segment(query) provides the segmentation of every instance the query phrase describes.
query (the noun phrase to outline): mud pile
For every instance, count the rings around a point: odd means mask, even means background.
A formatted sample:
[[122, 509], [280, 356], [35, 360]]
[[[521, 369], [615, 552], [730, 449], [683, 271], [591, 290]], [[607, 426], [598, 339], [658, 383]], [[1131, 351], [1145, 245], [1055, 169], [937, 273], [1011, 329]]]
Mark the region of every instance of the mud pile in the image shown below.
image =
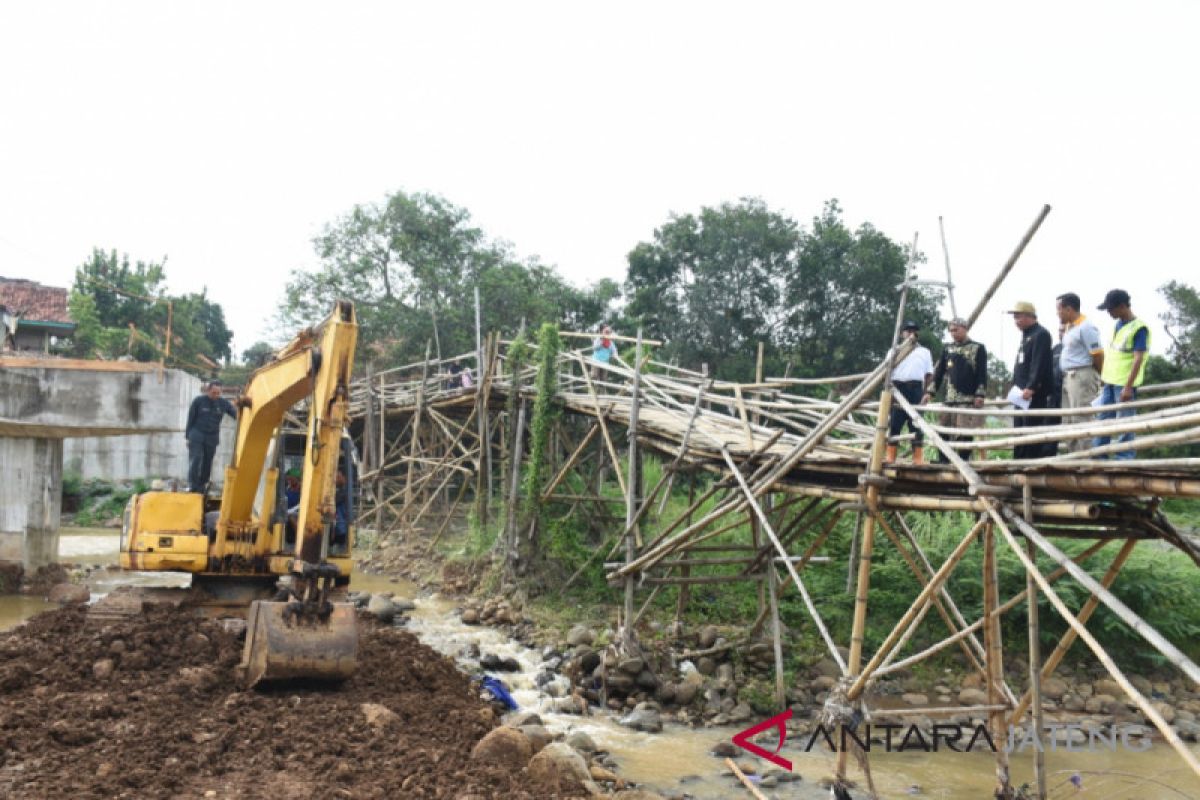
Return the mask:
[[239, 636], [184, 609], [160, 607], [136, 619], [100, 628], [86, 624], [86, 610], [71, 607], [49, 612], [0, 637], [0, 797], [143, 798], [173, 797], [270, 798], [541, 798], [549, 795], [528, 784], [525, 775], [469, 761], [470, 748], [497, 723], [454, 664], [404, 632], [360, 619], [359, 670], [338, 689], [297, 686], [268, 690], [240, 691], [233, 674], [243, 647]]

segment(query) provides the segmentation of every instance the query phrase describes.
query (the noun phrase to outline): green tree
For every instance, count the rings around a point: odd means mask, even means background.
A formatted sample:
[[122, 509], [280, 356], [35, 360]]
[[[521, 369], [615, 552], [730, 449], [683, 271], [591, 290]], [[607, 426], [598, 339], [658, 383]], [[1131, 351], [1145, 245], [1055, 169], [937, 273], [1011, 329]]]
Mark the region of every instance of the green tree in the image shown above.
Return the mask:
[[205, 360], [230, 359], [232, 333], [227, 327], [221, 307], [207, 298], [206, 291], [182, 295], [171, 295], [166, 292], [164, 263], [131, 261], [128, 255], [94, 249], [89, 259], [77, 268], [69, 304], [78, 326], [70, 351], [77, 356], [112, 358], [127, 355], [141, 361], [154, 361], [165, 355], [168, 318], [171, 330], [171, 364], [208, 369]]
[[360, 359], [379, 355], [392, 362], [421, 359], [427, 340], [436, 341], [444, 357], [471, 351], [475, 348], [474, 289], [480, 287], [484, 330], [515, 330], [523, 318], [530, 327], [549, 321], [572, 325], [594, 325], [611, 300], [611, 285], [599, 285], [583, 292], [567, 284], [554, 269], [535, 260], [519, 261], [506, 243], [491, 240], [472, 223], [468, 212], [435, 195], [398, 191], [379, 204], [356, 205], [349, 213], [329, 225], [313, 242], [322, 266], [315, 272], [298, 274], [287, 286], [280, 322], [289, 332], [324, 318], [338, 298], [354, 299], [359, 315]]
[[777, 345], [787, 316], [783, 301], [788, 271], [794, 267], [800, 232], [792, 220], [768, 209], [761, 199], [746, 198], [736, 203], [701, 209], [700, 214], [672, 215], [667, 223], [654, 231], [652, 241], [637, 244], [628, 256], [627, 291], [629, 298], [628, 315], [640, 322], [647, 337], [666, 341], [666, 356], [695, 366], [707, 362], [716, 376], [747, 379], [753, 372], [753, 360], [746, 362], [759, 340]]
[[1169, 304], [1168, 311], [1161, 316], [1166, 332], [1172, 343], [1169, 353], [1176, 366], [1190, 374], [1200, 369], [1200, 294], [1192, 286], [1175, 281], [1171, 281], [1158, 289]]
[[[628, 256], [628, 315], [643, 325], [648, 337], [665, 340], [664, 356], [694, 366], [707, 361], [716, 376], [742, 380], [753, 377], [757, 342], [764, 343], [770, 371], [782, 371], [784, 361], [791, 361], [794, 375], [825, 376], [863, 371], [881, 361], [892, 341], [899, 295], [896, 286], [903, 281], [909, 251], [866, 223], [853, 231], [844, 224], [837, 201], [829, 201], [808, 232], [758, 199], [743, 199], [737, 203], [702, 209], [698, 215], [674, 216], [654, 233], [652, 241], [638, 244]], [[909, 291], [906, 316], [922, 323], [924, 343], [936, 346], [939, 294], [916, 287]]]
[[273, 355], [276, 349], [266, 342], [262, 341], [258, 341], [242, 352], [242, 360], [243, 364], [256, 369], [266, 363]]

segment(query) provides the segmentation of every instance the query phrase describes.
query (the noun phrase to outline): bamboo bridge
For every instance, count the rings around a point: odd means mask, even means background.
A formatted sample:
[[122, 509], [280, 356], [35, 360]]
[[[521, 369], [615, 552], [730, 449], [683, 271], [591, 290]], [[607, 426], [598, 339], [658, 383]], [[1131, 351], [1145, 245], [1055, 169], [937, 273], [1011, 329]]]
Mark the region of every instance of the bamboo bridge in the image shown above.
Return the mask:
[[[940, 405], [914, 409], [885, 380], [904, 348], [898, 345], [869, 373], [818, 379], [773, 378], [759, 373], [753, 383], [733, 383], [657, 360], [639, 345], [628, 359], [605, 365], [591, 363], [589, 335], [561, 334], [564, 345], [552, 358], [553, 374], [539, 376], [535, 344], [520, 358], [497, 334], [482, 339], [476, 352], [370, 373], [356, 384], [350, 401], [364, 461], [360, 523], [384, 538], [401, 533], [433, 543], [470, 507], [478, 524], [498, 528], [496, 554], [513, 571], [540, 535], [537, 515], [521, 514], [521, 474], [529, 472], [532, 409], [540, 402], [555, 408], [536, 505], [585, 520], [614, 593], [622, 647], [636, 648], [636, 625], [662, 587], [677, 587], [677, 619], [695, 587], [748, 582], [759, 586], [759, 613], [748, 634], [769, 640], [774, 651], [776, 699], [785, 705], [779, 598], [795, 591], [842, 675], [826, 712], [842, 723], [853, 709], [869, 711], [871, 682], [956, 646], [982, 678], [988, 702], [973, 708], [920, 709], [923, 715], [977, 715], [1003, 740], [1010, 722], [1042, 728], [1041, 681], [1051, 676], [1077, 638], [1083, 642], [1190, 769], [1200, 776], [1200, 760], [1098, 643], [1086, 625], [1097, 608], [1105, 606], [1195, 685], [1200, 687], [1200, 667], [1118, 598], [1111, 586], [1137, 544], [1155, 539], [1181, 550], [1200, 568], [1200, 538], [1175, 528], [1159, 507], [1165, 498], [1200, 498], [1200, 458], [1157, 458], [1156, 448], [1200, 442], [1200, 379], [1141, 388], [1138, 400], [1104, 410], [1134, 409], [1136, 416], [1097, 421], [1098, 408], [1020, 411], [999, 400], [971, 412], [988, 418], [985, 427], [956, 429], [935, 422]], [[922, 588], [873, 653], [863, 645], [871, 601], [872, 555], [883, 548], [895, 549]], [[807, 590], [804, 571], [823, 561], [846, 564], [855, 600], [852, 633], [846, 658], [822, 620], [823, 599]], [[888, 413], [895, 402], [911, 411], [942, 464], [884, 463]], [[1003, 671], [1002, 613], [1024, 613], [1030, 634], [1029, 685], [1013, 686]], [[982, 618], [968, 620], [945, 587], [970, 549], [982, 548]], [[932, 563], [914, 530], [915, 515], [952, 513], [964, 522], [946, 562]], [[997, 550], [1008, 547], [1026, 570], [1026, 590], [1008, 599], [998, 596]], [[1038, 605], [1026, 599], [1044, 597], [1070, 629], [1047, 655], [1039, 643]], [[1087, 441], [1085, 448], [1029, 461], [1004, 457], [1015, 445]], [[932, 610], [951, 634], [921, 652], [905, 653], [911, 637]], [[1070, 579], [1091, 595], [1077, 613], [1066, 605], [1054, 583]], [[856, 520], [849, 552], [825, 546], [841, 519]], [[996, 752], [996, 797], [1012, 797], [1008, 754]], [[1099, 580], [1082, 567], [1112, 541], [1119, 548]], [[662, 462], [661, 478], [647, 488], [641, 467], [645, 452]], [[1058, 424], [1014, 429], [1013, 418], [1040, 414], [1060, 418]], [[1085, 540], [1087, 547], [1070, 558], [1055, 542]], [[475, 380], [465, 389], [449, 365], [468, 366]], [[688, 506], [667, 505], [686, 485]], [[838, 753], [838, 779], [846, 779], [845, 751]], [[1108, 460], [1127, 449], [1138, 452], [1135, 460]], [[1112, 436], [1114, 444], [1091, 446], [1096, 436]], [[1044, 766], [1037, 767], [1044, 797]]]

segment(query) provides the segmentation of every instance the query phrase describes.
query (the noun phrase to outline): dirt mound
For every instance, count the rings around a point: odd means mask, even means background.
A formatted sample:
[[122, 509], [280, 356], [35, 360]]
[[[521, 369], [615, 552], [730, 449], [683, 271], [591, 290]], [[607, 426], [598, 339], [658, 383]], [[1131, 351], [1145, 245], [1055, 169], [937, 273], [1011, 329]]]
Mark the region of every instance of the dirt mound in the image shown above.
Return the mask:
[[143, 617], [99, 629], [85, 624], [85, 609], [65, 608], [41, 615], [0, 638], [0, 797], [143, 798], [173, 797], [374, 798], [547, 797], [522, 774], [469, 761], [472, 748], [495, 724], [465, 677], [448, 661], [407, 633], [360, 619], [359, 672], [338, 689], [295, 686], [264, 691], [239, 691], [233, 674], [243, 646], [237, 636], [185, 609], [153, 607]]

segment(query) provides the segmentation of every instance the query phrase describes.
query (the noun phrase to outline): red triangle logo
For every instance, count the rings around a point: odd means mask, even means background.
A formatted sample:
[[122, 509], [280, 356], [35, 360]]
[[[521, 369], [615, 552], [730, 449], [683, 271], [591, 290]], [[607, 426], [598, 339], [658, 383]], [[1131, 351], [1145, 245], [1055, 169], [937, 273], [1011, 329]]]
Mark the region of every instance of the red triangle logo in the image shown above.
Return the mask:
[[[788, 710], [738, 733], [732, 737], [732, 743], [790, 772], [792, 768], [791, 762], [778, 755], [784, 743], [786, 735], [786, 724], [793, 714], [792, 709]], [[761, 732], [775, 728], [780, 732], [778, 744], [774, 752], [769, 752], [748, 740]]]

